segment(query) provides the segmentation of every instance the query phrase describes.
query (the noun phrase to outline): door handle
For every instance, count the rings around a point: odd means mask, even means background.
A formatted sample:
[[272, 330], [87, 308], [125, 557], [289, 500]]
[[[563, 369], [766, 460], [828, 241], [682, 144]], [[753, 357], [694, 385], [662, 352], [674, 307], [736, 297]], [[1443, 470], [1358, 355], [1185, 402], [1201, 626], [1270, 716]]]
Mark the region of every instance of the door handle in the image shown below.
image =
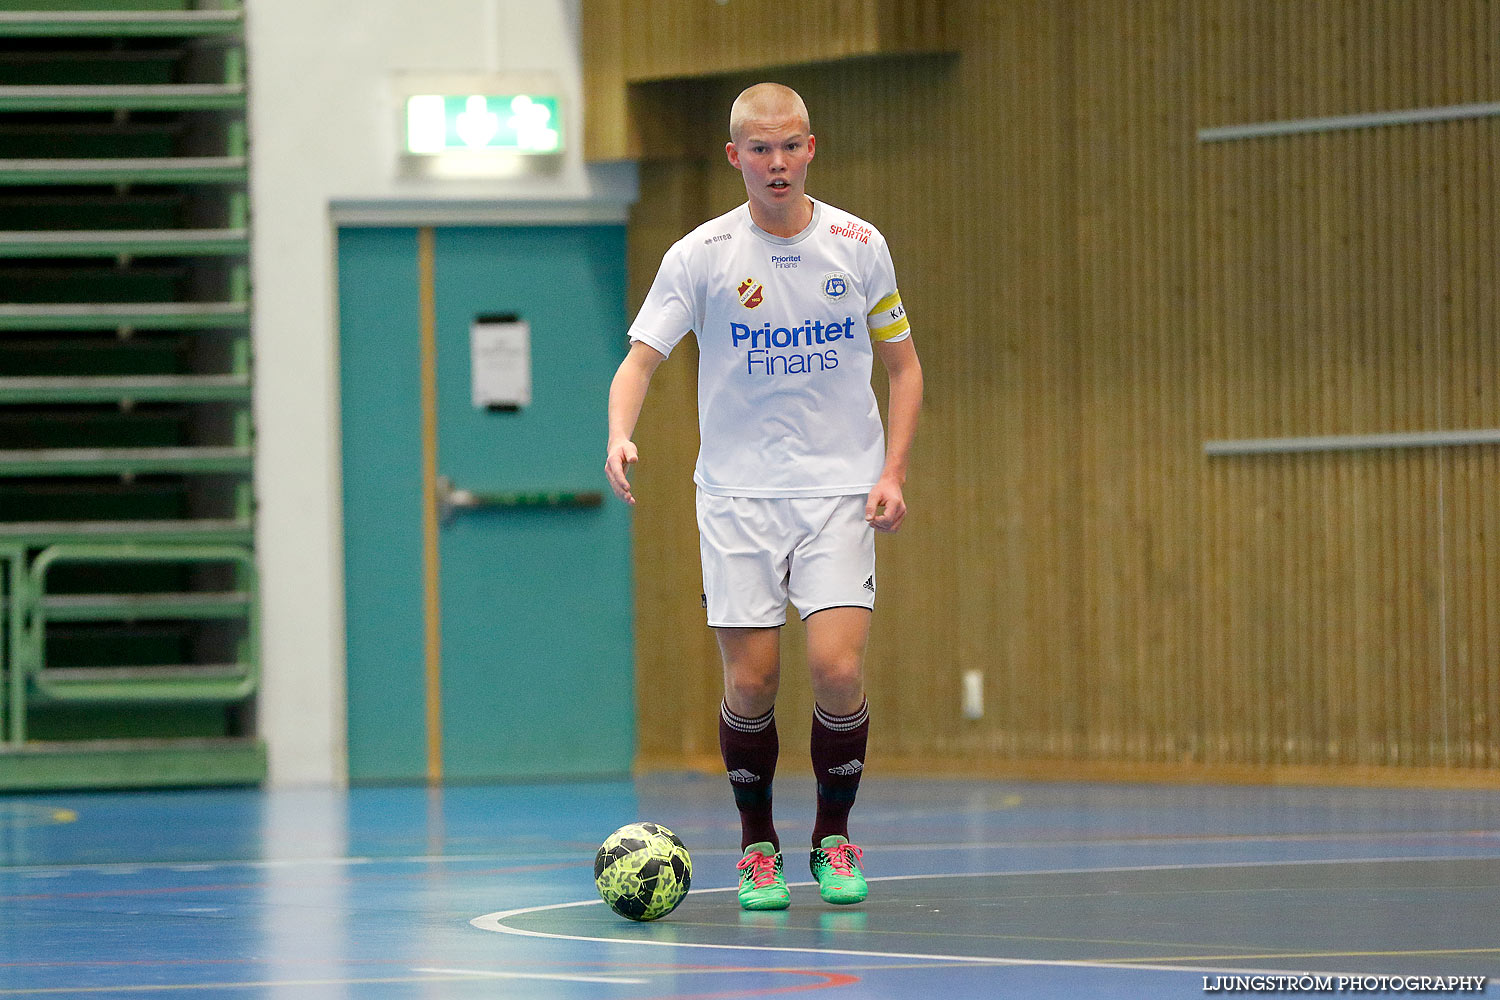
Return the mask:
[[436, 483], [436, 497], [441, 521], [446, 525], [461, 511], [494, 510], [529, 508], [597, 508], [603, 504], [602, 491], [579, 490], [563, 491], [479, 491], [457, 488], [448, 476], [438, 476]]

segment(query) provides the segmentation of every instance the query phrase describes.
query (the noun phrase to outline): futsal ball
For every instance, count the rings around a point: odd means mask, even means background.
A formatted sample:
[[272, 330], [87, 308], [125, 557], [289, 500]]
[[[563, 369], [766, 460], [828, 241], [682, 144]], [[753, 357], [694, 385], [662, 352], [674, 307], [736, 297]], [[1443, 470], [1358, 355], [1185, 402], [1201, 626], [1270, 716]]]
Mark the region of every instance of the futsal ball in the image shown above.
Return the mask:
[[665, 916], [677, 907], [689, 890], [692, 870], [689, 853], [681, 840], [667, 828], [651, 822], [642, 822], [624, 826], [608, 837], [597, 851], [594, 867], [595, 884], [602, 898], [616, 913], [630, 920], [649, 921]]

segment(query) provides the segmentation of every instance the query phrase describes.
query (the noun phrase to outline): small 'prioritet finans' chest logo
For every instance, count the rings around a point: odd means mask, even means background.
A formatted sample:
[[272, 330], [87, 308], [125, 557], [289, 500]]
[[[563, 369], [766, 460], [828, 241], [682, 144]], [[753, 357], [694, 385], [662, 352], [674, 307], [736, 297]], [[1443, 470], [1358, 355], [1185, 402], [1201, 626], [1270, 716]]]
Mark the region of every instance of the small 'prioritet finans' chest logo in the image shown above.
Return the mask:
[[754, 278], [747, 278], [738, 285], [738, 294], [739, 300], [744, 307], [751, 309], [758, 307], [763, 301], [763, 285]]

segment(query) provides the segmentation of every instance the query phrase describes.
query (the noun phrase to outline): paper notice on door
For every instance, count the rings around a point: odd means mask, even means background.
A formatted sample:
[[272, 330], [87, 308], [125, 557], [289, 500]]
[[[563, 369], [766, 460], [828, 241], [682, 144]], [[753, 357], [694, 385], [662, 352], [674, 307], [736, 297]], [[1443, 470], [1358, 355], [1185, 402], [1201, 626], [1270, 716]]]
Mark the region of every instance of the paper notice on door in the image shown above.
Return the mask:
[[473, 405], [477, 408], [508, 411], [518, 410], [532, 403], [529, 323], [513, 315], [479, 316], [471, 325], [471, 357]]

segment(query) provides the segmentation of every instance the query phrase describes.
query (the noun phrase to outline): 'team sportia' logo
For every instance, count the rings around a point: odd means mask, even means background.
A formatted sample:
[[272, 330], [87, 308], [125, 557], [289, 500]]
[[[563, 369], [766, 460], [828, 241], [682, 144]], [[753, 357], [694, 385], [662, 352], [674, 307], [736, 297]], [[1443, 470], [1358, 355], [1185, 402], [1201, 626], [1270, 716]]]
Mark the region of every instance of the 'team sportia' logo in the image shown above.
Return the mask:
[[851, 220], [846, 221], [842, 226], [836, 223], [829, 225], [829, 232], [867, 245], [873, 231], [868, 227]]
[[753, 278], [747, 278], [739, 284], [737, 289], [740, 302], [746, 308], [752, 309], [761, 305], [764, 299], [764, 289], [762, 284]]

